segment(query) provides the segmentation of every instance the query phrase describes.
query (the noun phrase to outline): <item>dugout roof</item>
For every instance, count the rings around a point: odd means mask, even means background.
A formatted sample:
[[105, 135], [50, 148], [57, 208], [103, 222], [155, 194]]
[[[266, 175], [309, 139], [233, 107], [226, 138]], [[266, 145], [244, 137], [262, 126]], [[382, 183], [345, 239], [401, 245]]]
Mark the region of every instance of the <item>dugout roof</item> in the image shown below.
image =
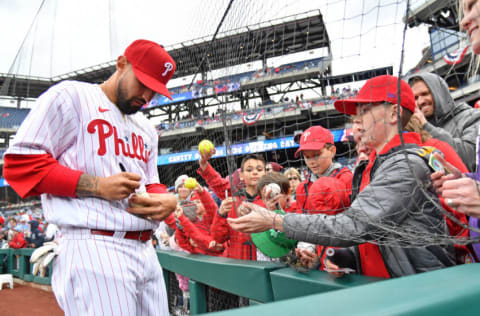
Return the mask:
[[[212, 42], [212, 36], [176, 44], [166, 48], [178, 64], [174, 77], [180, 77], [260, 60], [325, 47], [330, 51], [330, 42], [320, 10], [316, 10], [292, 16], [269, 21], [218, 34], [216, 40]], [[0, 74], [0, 95], [24, 98], [35, 98], [52, 85], [62, 80], [75, 80], [98, 83], [107, 79], [115, 71], [115, 61], [86, 68], [52, 78], [41, 78], [19, 77], [13, 75]]]

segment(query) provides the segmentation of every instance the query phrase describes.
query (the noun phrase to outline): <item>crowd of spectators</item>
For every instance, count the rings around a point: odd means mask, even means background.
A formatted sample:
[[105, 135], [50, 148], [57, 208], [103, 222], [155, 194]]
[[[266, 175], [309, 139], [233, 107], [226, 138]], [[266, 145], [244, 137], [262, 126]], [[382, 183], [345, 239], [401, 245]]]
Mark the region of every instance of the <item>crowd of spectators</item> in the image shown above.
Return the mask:
[[341, 98], [354, 96], [358, 91], [349, 87], [345, 87], [341, 89], [338, 88], [332, 91], [330, 96], [326, 97], [305, 100], [303, 94], [295, 96], [295, 100], [286, 98], [281, 99], [278, 103], [270, 104], [257, 104], [254, 108], [229, 112], [225, 113], [222, 109], [217, 109], [214, 113], [210, 113], [207, 109], [203, 110], [197, 115], [187, 114], [176, 121], [165, 121], [156, 126], [157, 131], [161, 133], [164, 131], [173, 130], [191, 127], [202, 126], [221, 122], [223, 119], [236, 120], [241, 120], [244, 115], [256, 113], [270, 113], [274, 114], [284, 112], [292, 111], [296, 109], [310, 109], [314, 107], [329, 105], [332, 105], [335, 100]]
[[0, 248], [4, 249], [9, 248], [17, 249], [24, 248], [37, 248], [43, 245], [44, 242], [51, 241], [58, 237], [59, 231], [58, 227], [45, 221], [42, 210], [39, 208], [32, 209], [28, 208], [24, 208], [13, 215], [0, 214]]
[[[468, 238], [469, 231], [462, 228], [470, 219], [462, 212], [458, 212], [450, 200], [442, 195], [442, 187], [437, 184], [423, 192], [414, 192], [415, 196], [399, 193], [397, 197], [393, 192], [411, 186], [418, 181], [431, 185], [439, 171], [419, 158], [418, 149], [438, 158], [446, 169], [463, 173], [475, 170], [470, 148], [475, 143], [480, 123], [480, 112], [463, 104], [457, 104], [449, 97], [448, 88], [442, 78], [435, 75], [422, 75], [410, 79], [411, 88], [402, 80], [403, 95], [401, 123], [411, 166], [422, 175], [402, 173], [402, 168], [409, 169], [406, 162], [399, 164], [397, 158], [402, 149], [396, 123], [389, 125], [386, 120], [396, 121], [396, 114], [382, 120], [372, 120], [373, 128], [367, 132], [368, 115], [376, 116], [378, 102], [356, 114], [353, 109], [343, 112], [351, 115], [353, 138], [356, 143], [357, 161], [351, 170], [334, 161], [336, 150], [331, 132], [320, 126], [314, 126], [304, 131], [298, 139], [299, 148], [296, 154], [305, 161], [306, 170], [288, 168], [288, 161], [266, 162], [261, 155], [247, 155], [232, 175], [221, 175], [208, 163], [215, 151], [201, 152], [197, 175], [182, 175], [176, 180], [175, 189], [179, 202], [177, 211], [168, 218], [155, 234], [155, 245], [160, 249], [170, 249], [205, 255], [222, 256], [235, 259], [266, 261], [284, 260], [286, 253], [279, 260], [278, 252], [263, 248], [255, 243], [257, 237], [250, 234], [270, 229], [297, 237], [298, 243], [293, 249], [296, 259], [295, 265], [308, 269], [322, 269], [339, 276], [352, 271], [365, 275], [388, 278], [413, 274], [450, 266], [478, 261], [479, 253], [474, 252], [475, 247], [455, 244], [455, 238]], [[393, 219], [401, 213], [399, 207], [415, 208], [410, 199], [418, 201], [426, 198], [439, 201], [437, 206], [422, 206], [419, 217], [416, 210], [404, 210], [407, 222], [432, 235], [442, 234], [453, 241], [451, 245], [418, 246], [402, 249], [392, 244], [377, 244], [374, 236], [363, 243], [345, 238], [345, 231], [339, 232], [336, 222], [345, 223], [355, 218], [352, 213], [364, 213], [373, 220], [385, 211]], [[391, 91], [381, 99], [385, 113], [395, 112], [397, 78], [390, 76], [374, 79], [393, 83]], [[339, 112], [343, 103], [361, 93], [347, 88], [336, 93], [348, 96], [343, 100], [331, 99]], [[382, 175], [391, 165], [400, 178], [398, 183], [386, 183]], [[193, 189], [186, 189], [184, 183], [190, 177], [201, 177], [206, 183], [205, 187], [198, 185]], [[348, 263], [342, 265], [327, 255], [332, 245], [335, 253], [348, 257]], [[402, 266], [391, 260], [392, 256], [409, 257]], [[414, 89], [420, 80], [427, 85], [427, 92]], [[388, 191], [388, 197], [384, 202], [379, 196], [384, 191]], [[332, 234], [328, 237], [316, 232], [322, 229]], [[437, 224], [430, 226], [424, 221], [428, 217]], [[425, 92], [429, 95], [430, 104], [424, 105]], [[424, 266], [429, 255], [434, 265]], [[455, 122], [466, 111], [468, 118]], [[359, 222], [357, 229], [370, 227]], [[361, 231], [358, 236], [368, 236], [368, 231]], [[255, 218], [253, 213], [262, 214], [263, 219]], [[364, 92], [370, 98], [375, 90]], [[267, 226], [260, 226], [261, 220], [269, 222]], [[356, 236], [357, 232], [346, 225], [351, 232]], [[399, 228], [406, 223], [398, 220]], [[279, 190], [272, 189], [271, 184], [275, 184]], [[188, 294], [188, 286], [181, 289]], [[316, 227], [310, 235], [308, 229]], [[445, 115], [449, 120], [438, 119]], [[384, 132], [374, 132], [384, 127]], [[364, 210], [364, 202], [370, 206]], [[387, 138], [380, 141], [374, 137]], [[379, 87], [374, 82], [370, 87]], [[356, 245], [352, 249], [346, 245]], [[282, 211], [281, 215], [272, 212]], [[377, 204], [382, 206], [376, 211]]]

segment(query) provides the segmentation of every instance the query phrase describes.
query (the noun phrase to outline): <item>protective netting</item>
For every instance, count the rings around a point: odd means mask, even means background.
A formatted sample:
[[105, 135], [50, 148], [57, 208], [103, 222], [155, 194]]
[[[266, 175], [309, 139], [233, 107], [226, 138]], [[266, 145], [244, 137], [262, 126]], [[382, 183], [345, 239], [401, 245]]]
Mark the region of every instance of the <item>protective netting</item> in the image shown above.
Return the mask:
[[[464, 46], [466, 37], [458, 31], [458, 20], [450, 10], [456, 6], [447, 5], [439, 11], [437, 7], [425, 8], [425, 1], [411, 2], [407, 11], [407, 1], [388, 1], [372, 2], [328, 1], [318, 9], [326, 28], [323, 35], [329, 45], [307, 51], [307, 55], [295, 62], [299, 54], [288, 54], [288, 39], [310, 33], [307, 27], [287, 30], [284, 21], [302, 19], [297, 16], [267, 22], [271, 37], [239, 37], [238, 49], [217, 46], [226, 35], [217, 36], [209, 45], [223, 51], [206, 52], [206, 56], [217, 54], [232, 65], [219, 71], [207, 71], [206, 80], [193, 80], [183, 91], [194, 90], [207, 97], [197, 103], [200, 113], [182, 112], [188, 118], [178, 121], [166, 120], [159, 125], [160, 145], [172, 151], [165, 166], [160, 166], [162, 180], [172, 185], [179, 174], [185, 174], [207, 184], [197, 172], [199, 155], [196, 147], [202, 139], [209, 139], [216, 146], [217, 154], [208, 162], [234, 188], [239, 180], [228, 176], [234, 174], [246, 154], [257, 153], [264, 158], [266, 166], [270, 162], [280, 165], [283, 172], [290, 168], [298, 169], [301, 181], [308, 180], [312, 172], [302, 155], [295, 157], [299, 135], [312, 126], [323, 126], [332, 132], [336, 149], [331, 169], [323, 170], [334, 176], [336, 163], [353, 171], [357, 164], [357, 150], [352, 129], [353, 117], [336, 111], [333, 106], [334, 101], [355, 96], [367, 79], [384, 73], [364, 73], [352, 82], [347, 77], [353, 73], [386, 67], [385, 73], [407, 78], [423, 71], [436, 71], [445, 77], [450, 91], [454, 91], [468, 81], [467, 72], [443, 61], [443, 68], [436, 66], [446, 54]], [[307, 201], [298, 206], [297, 212], [327, 215], [308, 218], [309, 224], [304, 226], [313, 228], [305, 234], [323, 240], [332, 240], [332, 244], [349, 245], [370, 242], [383, 246], [424, 247], [435, 245], [468, 244], [473, 241], [468, 236], [466, 218], [447, 208], [434, 191], [428, 174], [434, 171], [429, 165], [430, 153], [422, 155], [421, 149], [408, 149], [399, 153], [407, 165], [402, 176], [406, 181], [402, 184], [389, 182], [389, 178], [399, 181], [395, 176], [384, 174], [378, 190], [368, 190], [370, 200], [361, 199], [349, 209], [352, 200], [342, 198], [350, 193], [349, 188], [342, 190], [327, 182], [327, 191], [309, 191]], [[241, 33], [245, 16], [266, 16], [270, 9], [269, 5], [233, 2], [219, 29], [229, 35]], [[247, 72], [234, 63], [247, 58], [246, 54], [261, 48], [270, 52], [272, 57], [265, 53], [263, 66], [253, 72]], [[235, 257], [247, 257], [257, 250], [246, 240], [229, 240], [235, 232], [229, 231], [221, 236], [226, 237], [229, 247], [236, 243], [247, 243], [252, 249], [239, 248]], [[292, 12], [293, 4], [286, 2], [275, 6], [279, 12]], [[461, 126], [457, 126], [448, 132], [456, 138], [462, 134]], [[421, 140], [416, 145], [428, 151], [431, 146]], [[377, 141], [384, 141], [377, 123], [372, 129], [381, 137]], [[328, 201], [335, 198], [340, 200], [332, 210]], [[436, 60], [424, 58], [429, 51], [437, 55]], [[398, 167], [394, 165], [382, 172], [396, 173]], [[235, 80], [239, 80], [238, 90], [229, 91]], [[313, 68], [317, 74], [313, 79], [305, 75]], [[353, 192], [357, 196], [361, 183], [354, 183]], [[212, 188], [215, 193], [225, 196], [224, 189]], [[241, 190], [243, 200], [252, 199]], [[444, 17], [438, 23], [431, 15]], [[173, 135], [178, 135], [173, 145], [170, 140]], [[218, 105], [209, 107], [208, 103], [217, 101]], [[405, 142], [401, 136], [399, 146], [405, 146]], [[231, 84], [222, 91], [223, 82]], [[321, 32], [311, 24], [312, 32]], [[315, 45], [306, 38], [306, 45]], [[264, 172], [259, 172], [255, 177], [259, 179]], [[211, 231], [221, 228], [211, 225]], [[260, 25], [246, 27], [252, 30]], [[426, 169], [419, 171], [419, 164]], [[451, 39], [453, 33], [457, 41]], [[178, 167], [171, 162], [179, 162]]]
[[[181, 195], [186, 182], [179, 176], [193, 177], [213, 195], [217, 206], [207, 206], [204, 215], [191, 215], [189, 219], [203, 232], [201, 238], [178, 221], [169, 233], [186, 237], [177, 245], [189, 252], [252, 260], [271, 260], [255, 246], [262, 248], [262, 239], [252, 240], [251, 236], [234, 231], [223, 217], [237, 218], [240, 203], [247, 200], [265, 208], [265, 202], [257, 196], [256, 186], [268, 166], [284, 175], [264, 179], [263, 185], [288, 183], [291, 187], [290, 196], [298, 202], [268, 207], [305, 215], [293, 222], [302, 229], [293, 235], [300, 241], [308, 241], [313, 245], [301, 244], [321, 256], [327, 252], [317, 245], [346, 247], [370, 242], [381, 247], [444, 249], [449, 253], [451, 245], [457, 245], [457, 257], [469, 251], [463, 246], [478, 241], [467, 233], [480, 230], [467, 224], [468, 218], [448, 207], [433, 188], [430, 176], [437, 166], [433, 153], [440, 152], [461, 172], [475, 172], [475, 147], [479, 119], [473, 107], [479, 97], [477, 64], [469, 47], [468, 36], [459, 30], [458, 1], [385, 1], [330, 0], [321, 2], [276, 0], [272, 1], [208, 1], [192, 7], [195, 12], [186, 20], [171, 21], [172, 31], [182, 34], [164, 44], [176, 53], [177, 75], [169, 85], [174, 101], [156, 95], [145, 111], [157, 128], [159, 136], [159, 179], [182, 199], [196, 199], [201, 193]], [[400, 106], [395, 109], [396, 122], [387, 114], [391, 107], [381, 107], [378, 100], [359, 117], [339, 112], [334, 106], [335, 101], [355, 97], [368, 79], [382, 75], [392, 75], [402, 77], [415, 89], [417, 78], [429, 85], [432, 98], [423, 102], [417, 97], [417, 105], [428, 125], [423, 124], [421, 115], [413, 115], [408, 129], [401, 125]], [[309, 148], [315, 152], [295, 154], [301, 141], [307, 142], [318, 125], [326, 129], [315, 136], [333, 139], [325, 149]], [[198, 146], [203, 139], [212, 141], [217, 154], [204, 163], [216, 171], [200, 169]], [[403, 104], [406, 90], [399, 85], [385, 92], [391, 104]], [[121, 53], [121, 46], [114, 39], [123, 33], [109, 22], [110, 54]], [[292, 266], [299, 267], [294, 251], [283, 253], [269, 249]], [[233, 196], [236, 202], [224, 213], [221, 201]], [[380, 150], [397, 134], [397, 138], [388, 155]], [[252, 158], [241, 168], [242, 159], [248, 154], [259, 154], [262, 158]], [[18, 58], [11, 68], [12, 72], [26, 66]], [[411, 138], [405, 131], [421, 132], [422, 138]], [[379, 151], [374, 164], [370, 154], [372, 147]], [[213, 293], [211, 302], [226, 300]], [[437, 73], [438, 77], [424, 78], [423, 73]], [[362, 174], [361, 178], [353, 177], [353, 171]], [[20, 73], [33, 74], [31, 69]], [[280, 248], [288, 248], [286, 241]]]

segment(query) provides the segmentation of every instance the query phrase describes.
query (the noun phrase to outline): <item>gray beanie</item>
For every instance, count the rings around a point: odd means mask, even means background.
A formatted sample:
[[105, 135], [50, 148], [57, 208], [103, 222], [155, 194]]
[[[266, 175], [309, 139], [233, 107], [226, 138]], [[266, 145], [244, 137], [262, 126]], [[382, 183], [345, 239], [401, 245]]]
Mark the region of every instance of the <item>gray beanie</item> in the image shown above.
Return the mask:
[[188, 180], [188, 176], [186, 175], [180, 175], [175, 181], [175, 192], [179, 191], [178, 190], [178, 187], [184, 183], [187, 178]]

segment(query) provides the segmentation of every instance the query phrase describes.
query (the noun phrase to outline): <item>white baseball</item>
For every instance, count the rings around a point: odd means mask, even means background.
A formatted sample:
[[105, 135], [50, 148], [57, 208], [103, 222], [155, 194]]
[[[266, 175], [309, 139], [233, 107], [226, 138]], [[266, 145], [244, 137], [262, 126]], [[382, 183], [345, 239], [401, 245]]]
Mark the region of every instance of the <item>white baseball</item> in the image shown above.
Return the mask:
[[270, 200], [276, 196], [281, 193], [281, 189], [279, 185], [276, 183], [271, 183], [267, 185], [266, 188], [267, 198], [268, 196]]

